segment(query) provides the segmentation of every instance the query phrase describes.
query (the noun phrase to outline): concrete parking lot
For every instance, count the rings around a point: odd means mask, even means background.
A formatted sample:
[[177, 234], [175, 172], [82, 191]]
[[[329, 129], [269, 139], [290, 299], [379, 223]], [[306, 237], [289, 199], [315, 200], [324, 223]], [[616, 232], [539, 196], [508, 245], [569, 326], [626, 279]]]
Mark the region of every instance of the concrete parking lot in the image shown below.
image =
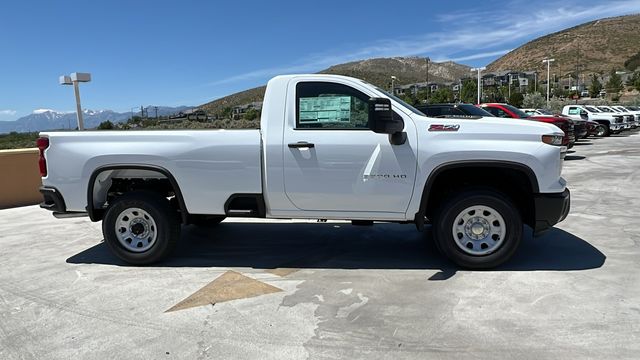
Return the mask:
[[578, 142], [565, 161], [564, 174], [572, 191], [572, 211], [566, 220], [541, 238], [527, 237], [512, 262], [492, 271], [459, 271], [439, 256], [430, 240], [411, 225], [381, 224], [371, 227], [358, 227], [342, 222], [228, 220], [213, 228], [185, 227], [177, 252], [167, 262], [151, 267], [128, 267], [113, 256], [102, 242], [100, 225], [83, 218], [59, 220], [35, 206], [0, 211], [0, 359], [208, 359], [276, 359], [517, 358], [521, 359], [594, 358], [637, 358], [640, 353], [640, 225], [640, 133]]

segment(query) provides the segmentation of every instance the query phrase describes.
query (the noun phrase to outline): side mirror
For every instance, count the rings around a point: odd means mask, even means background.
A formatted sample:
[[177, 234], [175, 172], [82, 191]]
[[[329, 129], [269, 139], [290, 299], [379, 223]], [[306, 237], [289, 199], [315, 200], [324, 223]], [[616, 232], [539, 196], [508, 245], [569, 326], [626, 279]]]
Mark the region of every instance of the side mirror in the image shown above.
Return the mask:
[[370, 98], [368, 104], [369, 104], [368, 121], [369, 129], [376, 133], [393, 134], [403, 131], [404, 125], [401, 119], [394, 118], [390, 99], [386, 98]]
[[582, 110], [580, 113], [580, 117], [583, 118], [588, 118], [588, 115], [586, 111]]

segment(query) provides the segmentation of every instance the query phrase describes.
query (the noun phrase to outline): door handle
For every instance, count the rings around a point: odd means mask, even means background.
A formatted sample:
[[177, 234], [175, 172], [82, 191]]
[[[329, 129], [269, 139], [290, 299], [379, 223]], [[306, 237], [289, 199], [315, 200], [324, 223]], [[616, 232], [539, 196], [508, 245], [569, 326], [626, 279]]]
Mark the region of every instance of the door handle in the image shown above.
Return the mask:
[[289, 143], [288, 146], [290, 148], [313, 148], [316, 146], [312, 143], [310, 143], [303, 141], [299, 141], [301, 142], [293, 143]]

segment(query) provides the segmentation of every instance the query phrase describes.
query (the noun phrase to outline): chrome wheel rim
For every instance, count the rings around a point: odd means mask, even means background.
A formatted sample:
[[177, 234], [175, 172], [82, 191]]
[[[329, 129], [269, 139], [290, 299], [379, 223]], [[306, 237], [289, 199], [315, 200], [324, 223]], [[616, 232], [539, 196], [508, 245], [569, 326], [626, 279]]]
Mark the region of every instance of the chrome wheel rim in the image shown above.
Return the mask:
[[146, 251], [152, 247], [155, 243], [157, 238], [157, 226], [155, 221], [149, 213], [139, 208], [127, 208], [118, 215], [115, 225], [115, 231], [117, 239], [126, 250], [137, 253]]
[[605, 128], [602, 126], [598, 126], [596, 135], [599, 136], [603, 136], [605, 132]]
[[506, 225], [504, 220], [500, 213], [494, 209], [490, 207], [482, 205], [475, 205], [467, 208], [460, 212], [453, 222], [452, 233], [456, 245], [464, 252], [470, 255], [477, 256], [486, 255], [491, 253], [498, 249], [503, 242], [506, 234]]

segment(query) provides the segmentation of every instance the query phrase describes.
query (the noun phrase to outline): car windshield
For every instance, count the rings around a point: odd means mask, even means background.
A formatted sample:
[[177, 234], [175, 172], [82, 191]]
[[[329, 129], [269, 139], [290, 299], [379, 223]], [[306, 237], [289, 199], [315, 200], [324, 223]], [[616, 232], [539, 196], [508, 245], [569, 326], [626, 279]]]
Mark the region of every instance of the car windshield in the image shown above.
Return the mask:
[[516, 115], [518, 119], [519, 118], [523, 119], [525, 118], [529, 118], [530, 116], [521, 110], [511, 105], [505, 104], [503, 105], [501, 105]]
[[362, 82], [366, 84], [373, 87], [380, 92], [397, 102], [411, 111], [415, 114], [422, 116], [426, 116], [425, 114], [417, 109], [411, 105], [410, 105], [401, 99], [395, 96], [380, 88], [368, 83], [364, 81]]
[[585, 108], [590, 111], [593, 112], [599, 113], [603, 111], [600, 110], [590, 106], [586, 106]]
[[640, 108], [635, 106], [631, 106], [627, 107], [627, 108], [633, 111], [640, 111]]
[[600, 106], [599, 109], [603, 110], [601, 111], [610, 112], [619, 112], [616, 110], [608, 107], [602, 106]]
[[547, 109], [538, 109], [536, 110], [539, 114], [544, 115], [553, 115], [555, 114], [551, 111]]
[[494, 115], [482, 109], [470, 104], [458, 104], [457, 107], [462, 110], [465, 114], [475, 116], [490, 117], [494, 117]]

